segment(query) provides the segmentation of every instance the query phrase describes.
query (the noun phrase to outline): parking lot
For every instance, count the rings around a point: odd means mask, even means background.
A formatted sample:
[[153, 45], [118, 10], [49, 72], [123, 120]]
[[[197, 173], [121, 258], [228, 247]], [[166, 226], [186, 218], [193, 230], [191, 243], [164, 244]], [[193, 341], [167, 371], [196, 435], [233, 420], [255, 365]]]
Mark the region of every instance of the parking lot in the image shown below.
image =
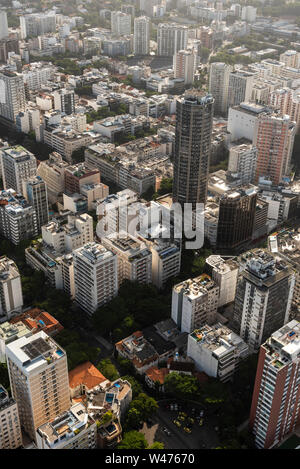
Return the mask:
[[[152, 444], [153, 440], [160, 441], [164, 443], [166, 449], [206, 449], [215, 448], [219, 443], [218, 435], [215, 429], [216, 421], [213, 416], [207, 416], [205, 410], [192, 404], [177, 404], [177, 411], [172, 400], [170, 403], [162, 402], [156, 416], [151, 419], [151, 423], [144, 424], [143, 431], [149, 444]], [[204, 417], [200, 417], [202, 411]]]

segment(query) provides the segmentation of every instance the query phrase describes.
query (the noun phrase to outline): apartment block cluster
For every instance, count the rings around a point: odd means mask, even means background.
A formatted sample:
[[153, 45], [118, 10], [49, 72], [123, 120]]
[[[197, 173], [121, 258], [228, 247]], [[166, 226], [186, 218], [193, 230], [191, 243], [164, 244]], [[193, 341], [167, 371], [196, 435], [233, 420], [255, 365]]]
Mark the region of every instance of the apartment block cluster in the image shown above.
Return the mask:
[[[12, 397], [8, 393], [4, 387], [0, 384], [0, 404], [1, 426], [0, 449], [17, 449], [26, 444], [23, 439], [24, 430], [36, 449], [91, 449], [102, 448], [113, 449], [122, 439], [122, 430], [121, 421], [132, 399], [131, 383], [120, 378], [112, 382], [105, 378], [89, 361], [68, 372], [66, 353], [47, 332], [40, 330], [33, 334], [19, 330], [14, 336], [11, 334], [5, 345], [5, 359], [7, 363]], [[8, 336], [7, 329], [0, 329]]]
[[[268, 19], [256, 18], [257, 8], [212, 1], [201, 2], [177, 1], [177, 7], [185, 10], [188, 21], [176, 22], [167, 1], [139, 0], [139, 16], [135, 16], [135, 5], [120, 4], [120, 12], [102, 8], [98, 13], [106, 26], [81, 30], [84, 16], [65, 17], [54, 9], [39, 13], [20, 10], [20, 28], [8, 28], [6, 11], [0, 10], [0, 126], [19, 132], [52, 151], [46, 159], [22, 147], [0, 141], [0, 174], [3, 186], [0, 192], [0, 235], [15, 246], [30, 240], [24, 252], [28, 267], [43, 274], [48, 285], [64, 292], [88, 320], [101, 313], [126, 281], [155, 285], [162, 294], [172, 289], [170, 318], [132, 333], [115, 344], [115, 354], [131, 362], [136, 373], [150, 389], [164, 391], [165, 378], [172, 372], [193, 376], [201, 383], [211, 377], [226, 383], [232, 380], [242, 361], [252, 354], [259, 354], [250, 418], [256, 448], [270, 448], [277, 445], [300, 424], [299, 401], [300, 236], [298, 230], [284, 227], [285, 222], [299, 220], [300, 186], [294, 173], [292, 157], [300, 127], [300, 46], [280, 52], [279, 60], [270, 57], [277, 49], [270, 48], [250, 54], [257, 61], [247, 65], [215, 62], [201, 64], [205, 49], [213, 50], [220, 42], [248, 35], [250, 31], [274, 31], [283, 37], [291, 37], [286, 23], [279, 24]], [[125, 379], [108, 380], [89, 361], [68, 372], [66, 351], [53, 338], [63, 327], [48, 312], [24, 305], [21, 276], [16, 262], [0, 253], [0, 363], [7, 362], [11, 394], [0, 384], [0, 448], [20, 448], [23, 429], [39, 449], [76, 449], [113, 448], [122, 440], [122, 422], [132, 398], [131, 384]], [[207, 241], [215, 252], [207, 258], [202, 274], [179, 281], [183, 253], [188, 245], [177, 233], [184, 228], [173, 206], [192, 209], [191, 224], [203, 241], [196, 251]], [[62, 72], [48, 57], [65, 53], [76, 56], [73, 67], [80, 67], [81, 75]], [[173, 192], [149, 201], [164, 180], [173, 178]], [[228, 150], [227, 170], [209, 171]], [[229, 54], [249, 57], [249, 50], [241, 46], [230, 49]], [[208, 92], [199, 89], [197, 84], [208, 71]], [[116, 57], [134, 55], [133, 66]], [[157, 41], [153, 41], [154, 19], [163, 19], [156, 24]], [[268, 238], [268, 247], [258, 247]]]

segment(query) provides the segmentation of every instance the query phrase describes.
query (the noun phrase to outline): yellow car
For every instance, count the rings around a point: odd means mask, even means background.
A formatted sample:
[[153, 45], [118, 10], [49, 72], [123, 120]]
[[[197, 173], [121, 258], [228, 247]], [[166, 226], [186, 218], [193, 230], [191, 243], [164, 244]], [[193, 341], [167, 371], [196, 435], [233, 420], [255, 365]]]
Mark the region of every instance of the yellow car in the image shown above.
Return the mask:
[[179, 415], [178, 418], [178, 420], [183, 421], [185, 420], [185, 417], [181, 415]]
[[191, 429], [187, 427], [184, 427], [184, 431], [189, 434], [191, 433]]
[[203, 424], [203, 419], [202, 417], [199, 421], [199, 426], [202, 426]]
[[194, 419], [190, 417], [189, 416], [188, 421], [189, 423], [194, 424]]
[[173, 422], [178, 428], [181, 427], [181, 423], [177, 420], [174, 420]]

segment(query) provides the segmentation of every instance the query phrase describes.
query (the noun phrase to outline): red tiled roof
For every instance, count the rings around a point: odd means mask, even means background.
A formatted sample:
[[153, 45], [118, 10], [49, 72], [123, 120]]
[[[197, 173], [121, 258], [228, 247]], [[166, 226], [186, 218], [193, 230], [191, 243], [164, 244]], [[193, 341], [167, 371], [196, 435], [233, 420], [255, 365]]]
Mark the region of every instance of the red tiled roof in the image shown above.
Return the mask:
[[107, 380], [97, 368], [90, 362], [86, 362], [79, 365], [74, 369], [69, 372], [69, 386], [73, 389], [83, 384], [89, 389], [91, 389]]
[[169, 371], [167, 368], [160, 368], [160, 369], [154, 366], [153, 366], [146, 371], [146, 374], [150, 380], [151, 379], [154, 383], [157, 381], [162, 385], [163, 383], [164, 385], [165, 377], [168, 375]]

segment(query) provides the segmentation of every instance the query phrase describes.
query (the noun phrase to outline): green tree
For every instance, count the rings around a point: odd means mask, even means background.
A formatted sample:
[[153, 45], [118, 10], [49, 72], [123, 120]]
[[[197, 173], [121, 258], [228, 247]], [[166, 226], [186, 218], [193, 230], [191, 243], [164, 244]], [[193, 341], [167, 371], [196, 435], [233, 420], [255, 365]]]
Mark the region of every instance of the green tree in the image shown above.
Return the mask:
[[144, 435], [143, 434], [138, 432], [139, 431], [130, 431], [126, 433], [125, 432], [122, 442], [118, 445], [117, 449], [146, 449], [148, 445]]
[[160, 442], [154, 442], [153, 444], [148, 447], [148, 449], [157, 449], [159, 450], [164, 449], [164, 443]]
[[99, 370], [108, 380], [113, 381], [114, 381], [119, 378], [119, 374], [116, 368], [113, 364], [109, 358], [105, 359], [102, 359], [97, 366], [97, 367]]

